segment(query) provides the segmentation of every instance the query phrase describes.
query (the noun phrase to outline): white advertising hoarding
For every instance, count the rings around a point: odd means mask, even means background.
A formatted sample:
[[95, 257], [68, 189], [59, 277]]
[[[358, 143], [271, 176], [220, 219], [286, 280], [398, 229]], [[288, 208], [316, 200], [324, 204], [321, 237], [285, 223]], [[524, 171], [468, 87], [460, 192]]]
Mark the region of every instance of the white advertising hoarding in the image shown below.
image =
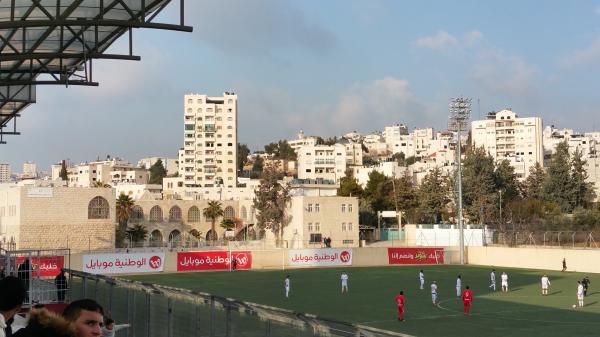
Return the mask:
[[352, 249], [348, 248], [326, 248], [324, 249], [306, 249], [290, 250], [288, 255], [289, 257], [289, 266], [347, 266], [352, 265]]
[[125, 253], [121, 254], [92, 254], [83, 256], [83, 271], [94, 274], [116, 274], [139, 273], [162, 272], [164, 268], [164, 253]]

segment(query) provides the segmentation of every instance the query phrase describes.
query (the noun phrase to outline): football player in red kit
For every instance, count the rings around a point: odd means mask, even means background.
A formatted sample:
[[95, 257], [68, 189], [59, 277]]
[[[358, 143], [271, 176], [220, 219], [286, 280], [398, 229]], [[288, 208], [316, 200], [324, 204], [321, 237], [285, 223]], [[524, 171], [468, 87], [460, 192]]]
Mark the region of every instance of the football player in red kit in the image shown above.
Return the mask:
[[404, 291], [400, 291], [398, 295], [396, 295], [395, 300], [397, 304], [398, 308], [398, 321], [403, 321], [404, 319], [404, 308], [405, 298], [403, 292]]
[[469, 286], [466, 286], [466, 289], [463, 291], [462, 296], [463, 303], [464, 307], [464, 315], [468, 315], [473, 297], [472, 291], [470, 290]]

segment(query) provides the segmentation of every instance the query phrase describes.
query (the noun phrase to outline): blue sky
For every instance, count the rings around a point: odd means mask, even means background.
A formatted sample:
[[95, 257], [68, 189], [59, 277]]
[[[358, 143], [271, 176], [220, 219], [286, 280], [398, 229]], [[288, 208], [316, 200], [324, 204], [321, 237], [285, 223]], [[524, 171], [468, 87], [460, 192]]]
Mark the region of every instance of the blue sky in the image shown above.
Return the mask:
[[[327, 137], [354, 131], [366, 133], [397, 123], [405, 123], [411, 128], [432, 126], [437, 130], [445, 129], [449, 97], [460, 95], [474, 98], [473, 117], [510, 106], [520, 116], [542, 116], [544, 124], [584, 131], [600, 130], [600, 1], [456, 1], [312, 0], [294, 1], [272, 0], [188, 0], [186, 4], [186, 24], [194, 26], [193, 34], [154, 30], [139, 30], [134, 32], [134, 53], [143, 57], [141, 62], [97, 60], [94, 64], [94, 75], [101, 87], [38, 87], [37, 103], [25, 110], [18, 123], [22, 136], [8, 136], [8, 144], [0, 146], [0, 162], [9, 162], [17, 173], [25, 160], [37, 161], [39, 169], [48, 170], [51, 163], [67, 158], [76, 163], [110, 155], [124, 158], [132, 162], [147, 156], [175, 157], [182, 144], [183, 116], [183, 94], [204, 93], [215, 96], [231, 90], [238, 94], [239, 140], [255, 150], [272, 141], [294, 138], [298, 131]], [[158, 21], [177, 21], [179, 1], [174, 1]], [[122, 38], [110, 52], [124, 51], [127, 40]]]

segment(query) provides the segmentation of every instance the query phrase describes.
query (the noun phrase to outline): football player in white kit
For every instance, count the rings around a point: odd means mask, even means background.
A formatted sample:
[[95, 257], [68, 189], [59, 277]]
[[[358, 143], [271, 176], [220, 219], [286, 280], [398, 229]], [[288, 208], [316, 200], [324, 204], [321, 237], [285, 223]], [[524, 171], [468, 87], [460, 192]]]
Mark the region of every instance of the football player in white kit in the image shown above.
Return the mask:
[[431, 283], [431, 290], [432, 302], [435, 306], [437, 303], [437, 286], [436, 281], [433, 281], [432, 285]]
[[577, 293], [578, 305], [579, 307], [583, 307], [584, 305], [584, 288], [582, 283], [580, 282], [582, 281], [578, 281]]
[[419, 274], [420, 288], [422, 291], [424, 288], [425, 279], [423, 270], [420, 270]]
[[346, 272], [342, 272], [341, 277], [341, 291], [342, 293], [346, 292], [347, 294], [348, 290], [348, 276]]
[[541, 279], [542, 293], [542, 295], [548, 295], [548, 288], [550, 284], [551, 284], [547, 275], [545, 274], [544, 274]]
[[290, 287], [290, 277], [291, 276], [287, 275], [284, 281], [285, 295], [287, 299], [289, 297]]
[[508, 274], [507, 276], [506, 272], [503, 272], [501, 276], [501, 284], [502, 292], [508, 292]]
[[495, 269], [492, 269], [492, 270], [490, 274], [490, 284], [489, 288], [492, 288], [495, 292], [496, 290], [496, 280]]
[[461, 288], [462, 286], [462, 282], [461, 275], [459, 275], [457, 276], [456, 285], [456, 289], [457, 297], [461, 297], [462, 296], [462, 292]]

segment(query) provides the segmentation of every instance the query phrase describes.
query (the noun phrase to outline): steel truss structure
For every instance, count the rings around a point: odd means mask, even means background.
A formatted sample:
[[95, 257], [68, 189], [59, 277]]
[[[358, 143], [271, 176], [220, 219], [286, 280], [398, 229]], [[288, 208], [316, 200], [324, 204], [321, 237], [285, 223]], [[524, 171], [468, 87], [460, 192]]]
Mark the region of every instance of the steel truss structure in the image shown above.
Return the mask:
[[[179, 24], [174, 24], [153, 22], [157, 15], [170, 4], [171, 0], [0, 0], [0, 144], [5, 144], [4, 136], [21, 134], [17, 130], [16, 121], [26, 107], [36, 102], [36, 86], [50, 84], [95, 86], [99, 84], [93, 80], [92, 59], [141, 60], [140, 56], [133, 55], [133, 28], [146, 28], [190, 32], [193, 28], [184, 24], [184, 0], [179, 0]], [[124, 34], [129, 36], [129, 50], [127, 54], [115, 54], [105, 53], [111, 44]]]

